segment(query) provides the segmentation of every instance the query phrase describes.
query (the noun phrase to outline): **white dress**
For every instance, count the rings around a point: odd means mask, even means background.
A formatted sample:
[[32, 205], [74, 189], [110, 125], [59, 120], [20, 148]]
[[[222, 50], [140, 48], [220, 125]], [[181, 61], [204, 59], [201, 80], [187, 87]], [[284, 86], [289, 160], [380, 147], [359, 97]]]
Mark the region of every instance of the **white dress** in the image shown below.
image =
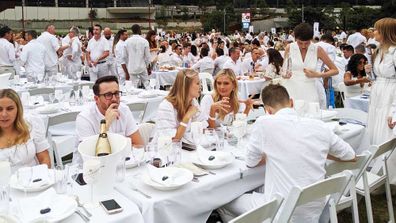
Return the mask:
[[[383, 57], [382, 62], [380, 57], [381, 51], [378, 54], [373, 66], [374, 72], [377, 77], [372, 86], [369, 104], [368, 127], [368, 131], [371, 144], [376, 145], [380, 144], [394, 137], [392, 131], [387, 124], [387, 118], [392, 116], [394, 113], [396, 105], [396, 47], [393, 46], [389, 48], [388, 52]], [[396, 153], [393, 152], [388, 163], [388, 167], [390, 178], [390, 184], [396, 184]]]
[[50, 146], [45, 136], [45, 129], [42, 121], [40, 118], [30, 117], [25, 118], [30, 130], [30, 139], [26, 143], [12, 146], [8, 148], [4, 148], [0, 149], [0, 161], [9, 161], [11, 164], [12, 173], [13, 172], [22, 167], [29, 167], [37, 165], [39, 163], [36, 157], [36, 154], [47, 150]]
[[309, 78], [305, 76], [303, 69], [306, 68], [313, 70], [316, 70], [317, 62], [317, 53], [318, 49], [315, 44], [310, 44], [308, 48], [306, 56], [304, 61], [303, 61], [301, 53], [297, 43], [290, 43], [289, 60], [291, 57], [292, 71], [292, 75], [290, 79], [286, 79], [282, 81], [283, 86], [286, 88], [291, 98], [295, 100], [303, 100], [306, 102], [319, 102], [318, 92], [316, 88], [315, 82], [317, 78]]

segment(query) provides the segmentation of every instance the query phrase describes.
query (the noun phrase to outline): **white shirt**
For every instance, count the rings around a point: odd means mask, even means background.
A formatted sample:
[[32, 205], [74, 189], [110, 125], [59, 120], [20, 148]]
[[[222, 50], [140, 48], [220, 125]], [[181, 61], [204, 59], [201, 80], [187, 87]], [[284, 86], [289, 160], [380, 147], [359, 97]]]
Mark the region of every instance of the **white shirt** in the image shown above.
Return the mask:
[[[100, 121], [105, 118], [103, 114], [98, 110], [96, 103], [90, 103], [83, 109], [81, 113], [78, 114], [76, 121], [76, 128], [78, 140], [81, 141], [86, 137], [92, 136], [100, 133]], [[130, 109], [125, 104], [121, 103], [118, 108], [120, 115], [119, 119], [114, 119], [108, 131], [108, 132], [115, 133], [128, 137], [137, 131], [138, 131], [138, 127]]]
[[3, 38], [0, 38], [0, 67], [5, 66], [13, 66], [15, 59], [15, 49], [12, 43], [10, 43], [7, 39]]
[[45, 66], [48, 67], [52, 67], [56, 65], [57, 65], [58, 59], [57, 51], [59, 50], [60, 46], [58, 40], [55, 35], [49, 34], [51, 33], [44, 31], [37, 39], [37, 41], [41, 43], [45, 48], [47, 53], [47, 57], [45, 62]]
[[28, 116], [24, 118], [29, 127], [30, 134], [30, 138], [27, 142], [23, 144], [17, 145], [7, 148], [0, 149], [0, 161], [9, 161], [11, 164], [12, 172], [22, 167], [29, 167], [34, 166], [39, 164], [39, 163], [36, 157], [36, 154], [44, 151], [50, 148], [50, 146], [46, 138], [46, 130], [42, 121], [39, 117]]
[[290, 42], [295, 42], [295, 37], [292, 35], [288, 35], [287, 41]]
[[149, 44], [147, 40], [142, 37], [138, 35], [132, 35], [132, 36], [128, 38], [125, 42], [124, 55], [126, 57], [128, 72], [131, 74], [140, 74], [146, 72], [147, 72], [147, 67], [148, 65], [151, 61], [151, 57], [149, 49]]
[[252, 58], [250, 56], [250, 58], [243, 60], [242, 64], [241, 65], [242, 73], [244, 74], [252, 72], [254, 67], [255, 67], [256, 64], [259, 64], [259, 61], [253, 62]]
[[379, 46], [379, 42], [374, 39], [376, 38], [369, 38], [367, 42], [367, 44], [374, 44], [378, 47]]
[[159, 66], [168, 65], [172, 64], [171, 63], [171, 58], [169, 53], [167, 52], [163, 53], [159, 53], [157, 58], [158, 60], [158, 62]]
[[231, 58], [227, 61], [226, 61], [223, 67], [223, 69], [232, 69], [234, 72], [236, 76], [243, 76], [242, 70], [241, 68], [241, 64], [240, 60], [237, 60], [235, 63]]
[[[157, 111], [156, 124], [156, 131], [154, 137], [154, 143], [158, 135], [158, 133], [162, 131], [172, 131], [176, 132], [180, 124], [180, 122], [177, 117], [177, 111], [171, 103], [165, 98], [160, 104]], [[190, 130], [191, 126], [191, 122], [199, 121], [202, 122], [204, 127], [208, 126], [207, 119], [205, 119], [199, 110], [190, 120], [187, 125], [182, 141], [190, 144], [194, 144], [193, 143]], [[199, 109], [200, 108], [198, 102], [194, 99], [192, 103], [195, 106]]]
[[114, 38], [112, 35], [111, 38], [107, 40], [106, 38], [105, 38], [107, 41], [109, 46], [109, 56], [106, 58], [108, 62], [113, 62], [114, 60], [113, 48]]
[[[71, 62], [72, 62], [75, 64], [80, 65], [81, 63], [81, 59], [82, 51], [81, 49], [82, 45], [78, 37], [73, 37], [70, 45], [70, 38], [68, 36], [68, 43], [66, 44], [71, 46], [66, 49], [65, 49], [63, 54], [64, 56], [64, 60], [66, 60], [71, 61], [65, 57], [71, 54], [72, 58]], [[66, 39], [66, 38], [67, 37], [63, 38]]]
[[[280, 109], [275, 115], [267, 115], [259, 117], [253, 127], [254, 134], [250, 137], [247, 149], [246, 162], [248, 166], [256, 166], [261, 160], [263, 155], [266, 154], [266, 173], [264, 187], [264, 192], [265, 199], [271, 199], [277, 192], [285, 198], [294, 186], [304, 187], [323, 179], [326, 172], [324, 167], [327, 159], [327, 155], [330, 154], [342, 160], [349, 160], [355, 158], [355, 153], [350, 145], [334, 134], [332, 130], [325, 125], [322, 121], [298, 117], [296, 111], [290, 108]], [[324, 205], [320, 202], [315, 202], [309, 209], [306, 206], [297, 208], [294, 217], [295, 222], [319, 222], [311, 219], [318, 219], [322, 211], [317, 205]]]
[[214, 62], [212, 58], [208, 56], [206, 56], [198, 61], [197, 63], [192, 66], [192, 69], [197, 70], [199, 70], [199, 72], [209, 72], [211, 74], [213, 73], [214, 67]]
[[341, 38], [338, 40], [342, 41], [342, 40], [347, 38], [347, 34], [343, 31], [342, 31], [339, 36]]
[[217, 73], [219, 70], [223, 69], [224, 65], [227, 61], [227, 60], [231, 59], [227, 56], [224, 55], [217, 57], [214, 61], [215, 72]]
[[170, 56], [170, 61], [171, 65], [179, 67], [181, 67], [183, 63], [183, 59], [182, 56], [179, 55], [173, 52]]
[[24, 66], [27, 73], [40, 74], [44, 74], [45, 72], [45, 61], [47, 60], [47, 56], [45, 55], [48, 55], [45, 47], [35, 39], [34, 39], [30, 41], [23, 47], [23, 49], [20, 58], [21, 61]]
[[[328, 43], [321, 41], [315, 44], [318, 46], [319, 46], [324, 49], [324, 50], [327, 54], [332, 62], [334, 62], [336, 57], [337, 52], [336, 51], [336, 47]], [[323, 66], [325, 66], [323, 62], [324, 61], [318, 60], [317, 67], [317, 71], [321, 71]]]
[[354, 48], [362, 43], [366, 43], [366, 37], [365, 37], [359, 32], [355, 32], [355, 33], [349, 36], [347, 40], [347, 44], [352, 45]]
[[[94, 37], [89, 40], [87, 48], [87, 51], [90, 52], [90, 57], [91, 61], [95, 61], [100, 58], [103, 54], [104, 52], [109, 51], [110, 51], [110, 47], [107, 40], [102, 35], [97, 41]], [[106, 61], [107, 58], [104, 59], [100, 61]]]
[[344, 76], [347, 64], [348, 64], [349, 59], [345, 59], [343, 56], [339, 57], [337, 56], [334, 62], [339, 72], [338, 74], [332, 77], [333, 85], [334, 86], [338, 87], [338, 84], [342, 82], [344, 82]]
[[117, 65], [118, 66], [120, 67], [122, 64], [126, 64], [124, 52], [125, 45], [125, 41], [124, 41], [120, 39], [116, 45], [114, 49], [114, 52]]

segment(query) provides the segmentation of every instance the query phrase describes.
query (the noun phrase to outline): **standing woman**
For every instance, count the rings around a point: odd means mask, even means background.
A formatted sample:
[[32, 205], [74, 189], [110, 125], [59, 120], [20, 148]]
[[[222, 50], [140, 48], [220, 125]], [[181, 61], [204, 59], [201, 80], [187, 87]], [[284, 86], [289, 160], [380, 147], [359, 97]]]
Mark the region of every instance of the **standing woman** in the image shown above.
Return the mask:
[[21, 167], [28, 167], [40, 164], [47, 164], [49, 168], [51, 164], [48, 150], [50, 146], [46, 138], [44, 126], [39, 118], [29, 117], [25, 119], [23, 113], [23, 108], [18, 94], [13, 89], [2, 89], [0, 92], [0, 161], [10, 161], [13, 172]]
[[[313, 31], [312, 26], [307, 23], [301, 23], [294, 28], [294, 37], [296, 41], [286, 46], [285, 53], [285, 62], [283, 68], [292, 72], [287, 72], [284, 76], [287, 79], [283, 81], [283, 84], [286, 88], [291, 98], [295, 100], [303, 100], [307, 102], [319, 102], [319, 97], [315, 82], [317, 78], [326, 78], [337, 74], [338, 72], [337, 68], [328, 56], [324, 49], [311, 42], [313, 37]], [[317, 72], [316, 69], [317, 63], [319, 59], [330, 69], [325, 72]], [[292, 67], [287, 67], [289, 63]]]
[[150, 52], [151, 56], [151, 62], [150, 69], [152, 69], [154, 65], [157, 61], [157, 55], [160, 49], [158, 47], [156, 39], [156, 32], [153, 30], [149, 30], [147, 34], [146, 35], [146, 40], [148, 41], [149, 45]]
[[[370, 144], [374, 145], [378, 145], [396, 136], [392, 135], [392, 129], [395, 128], [396, 121], [395, 117], [396, 97], [396, 19], [392, 18], [382, 18], [376, 22], [374, 26], [375, 28], [374, 34], [375, 40], [379, 42], [379, 48], [373, 56], [373, 71], [376, 76], [376, 80], [373, 82], [369, 104], [368, 131], [370, 139]], [[396, 184], [396, 156], [393, 152], [388, 163], [391, 184]], [[394, 118], [392, 121], [392, 114]]]
[[129, 80], [129, 75], [126, 64], [127, 63], [125, 59], [124, 51], [125, 45], [125, 41], [128, 37], [128, 34], [126, 29], [122, 29], [117, 32], [117, 33], [114, 38], [112, 52], [115, 56], [116, 65], [116, 69], [118, 76], [120, 84], [123, 85], [125, 82], [125, 80]]

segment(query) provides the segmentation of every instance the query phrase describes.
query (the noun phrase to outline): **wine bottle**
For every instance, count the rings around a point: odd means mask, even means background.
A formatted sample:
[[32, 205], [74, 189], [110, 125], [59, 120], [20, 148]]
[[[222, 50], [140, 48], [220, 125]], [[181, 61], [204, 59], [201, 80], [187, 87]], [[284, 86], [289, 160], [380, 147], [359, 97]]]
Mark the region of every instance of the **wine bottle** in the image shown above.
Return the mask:
[[102, 119], [100, 123], [100, 132], [98, 140], [96, 144], [96, 150], [95, 152], [96, 156], [105, 156], [111, 154], [111, 147], [108, 138], [106, 128], [106, 120]]

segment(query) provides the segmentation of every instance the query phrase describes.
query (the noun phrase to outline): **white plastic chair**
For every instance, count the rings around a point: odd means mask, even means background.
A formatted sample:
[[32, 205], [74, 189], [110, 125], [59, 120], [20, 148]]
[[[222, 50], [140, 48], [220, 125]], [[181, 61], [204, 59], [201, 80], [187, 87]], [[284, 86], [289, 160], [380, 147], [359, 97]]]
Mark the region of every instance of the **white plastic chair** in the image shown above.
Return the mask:
[[10, 79], [10, 75], [11, 77], [12, 73], [2, 73], [4, 74], [0, 74], [0, 89], [5, 89], [10, 87], [9, 85]]
[[347, 108], [337, 108], [333, 110], [336, 111], [337, 111], [337, 116], [339, 119], [343, 119], [352, 120], [356, 121], [364, 125], [367, 125], [368, 117], [368, 113], [357, 109]]
[[261, 223], [266, 220], [270, 220], [270, 222], [273, 222], [273, 220], [277, 213], [283, 201], [283, 199], [280, 195], [276, 195], [272, 200], [256, 208], [241, 215], [236, 218], [232, 219], [229, 223]]
[[[213, 76], [209, 73], [199, 73], [199, 77], [201, 84], [202, 88], [202, 92], [200, 92], [204, 95], [209, 94], [211, 94], [214, 88], [214, 81]], [[209, 84], [208, 82], [209, 79]], [[210, 86], [210, 91], [209, 89]]]
[[[395, 223], [394, 213], [393, 209], [391, 192], [389, 179], [388, 172], [387, 161], [390, 156], [396, 147], [396, 137], [390, 140], [378, 146], [378, 145], [371, 146], [370, 151], [373, 154], [372, 159], [383, 159], [382, 168], [382, 174], [373, 173], [373, 172], [366, 171], [367, 176], [363, 175], [363, 176], [357, 183], [356, 188], [356, 192], [361, 195], [365, 197], [368, 222], [371, 223], [373, 222], [373, 215], [372, 210], [370, 193], [379, 187], [385, 184], [385, 187], [387, 202], [389, 218], [390, 222]], [[371, 163], [375, 161], [373, 160]]]
[[[352, 206], [353, 215], [353, 219], [355, 223], [359, 223], [358, 205], [356, 192], [355, 187], [356, 187], [356, 183], [360, 178], [364, 174], [366, 178], [366, 169], [370, 160], [371, 162], [372, 154], [368, 151], [366, 151], [361, 154], [356, 156], [356, 162], [340, 162], [334, 161], [330, 163], [325, 166], [326, 172], [326, 176], [331, 176], [339, 173], [345, 170], [349, 170], [353, 172], [354, 176], [351, 180], [350, 187], [346, 190], [344, 194], [336, 205], [337, 211], [345, 209]], [[349, 190], [349, 197], [348, 195]]]
[[50, 144], [52, 146], [56, 164], [63, 167], [63, 163], [62, 158], [74, 152], [75, 148], [76, 137], [73, 133], [69, 135], [53, 136], [51, 133], [51, 127], [62, 124], [70, 122], [75, 122], [76, 119], [79, 112], [70, 112], [52, 116], [48, 116], [48, 122], [46, 130], [46, 135]]
[[143, 123], [139, 125], [139, 132], [144, 143], [146, 146], [149, 143], [150, 139], [153, 135], [153, 133], [155, 128], [155, 124], [151, 123]]
[[[147, 103], [141, 102], [137, 103], [133, 103], [127, 104], [127, 105], [134, 116], [134, 117], [138, 123], [142, 123], [144, 119], [144, 116], [146, 111]], [[136, 115], [138, 113], [140, 114], [138, 114], [136, 118]]]
[[343, 105], [345, 106], [345, 101], [346, 87], [344, 83], [345, 82], [340, 82], [337, 87], [338, 87], [338, 89], [340, 93]]
[[346, 170], [340, 174], [323, 180], [303, 188], [299, 187], [293, 187], [285, 201], [285, 202], [281, 209], [278, 213], [276, 218], [278, 223], [287, 223], [291, 218], [294, 212], [296, 207], [319, 199], [324, 198], [330, 195], [329, 201], [330, 207], [330, 222], [337, 222], [337, 215], [335, 205], [340, 199], [343, 192], [349, 183], [353, 175], [351, 171]]

